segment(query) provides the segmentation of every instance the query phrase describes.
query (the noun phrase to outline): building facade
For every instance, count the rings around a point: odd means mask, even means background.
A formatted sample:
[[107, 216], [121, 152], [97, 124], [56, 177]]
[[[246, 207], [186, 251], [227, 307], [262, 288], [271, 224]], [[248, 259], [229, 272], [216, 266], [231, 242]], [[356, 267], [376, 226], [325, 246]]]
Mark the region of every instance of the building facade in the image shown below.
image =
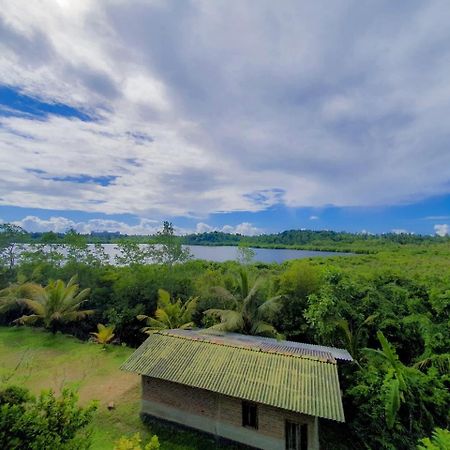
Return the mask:
[[350, 355], [343, 350], [232, 334], [211, 335], [197, 331], [172, 330], [153, 334], [123, 365], [123, 369], [142, 374], [142, 413], [151, 417], [198, 430], [217, 437], [265, 450], [319, 450], [319, 417], [340, 421], [344, 421], [337, 371], [336, 359], [351, 360]]

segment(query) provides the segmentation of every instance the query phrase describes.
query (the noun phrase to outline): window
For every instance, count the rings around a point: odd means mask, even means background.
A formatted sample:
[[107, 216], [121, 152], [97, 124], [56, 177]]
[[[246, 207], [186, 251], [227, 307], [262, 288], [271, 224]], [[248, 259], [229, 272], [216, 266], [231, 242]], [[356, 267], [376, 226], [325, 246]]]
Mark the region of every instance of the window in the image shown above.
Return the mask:
[[307, 424], [300, 424], [292, 422], [286, 421], [285, 431], [286, 441], [286, 450], [308, 450], [308, 429]]
[[242, 424], [244, 427], [248, 427], [256, 429], [258, 428], [257, 405], [255, 404], [243, 401], [242, 404]]

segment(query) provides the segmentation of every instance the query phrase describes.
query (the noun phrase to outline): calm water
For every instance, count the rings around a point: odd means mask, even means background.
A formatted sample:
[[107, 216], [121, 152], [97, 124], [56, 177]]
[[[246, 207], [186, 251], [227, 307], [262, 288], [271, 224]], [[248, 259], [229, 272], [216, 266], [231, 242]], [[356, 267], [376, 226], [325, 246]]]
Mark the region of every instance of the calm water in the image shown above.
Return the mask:
[[[300, 250], [282, 249], [262, 249], [254, 248], [255, 255], [253, 259], [254, 262], [271, 263], [281, 263], [287, 260], [294, 259], [301, 259], [313, 257], [322, 257], [344, 255], [351, 255], [350, 253]], [[238, 259], [238, 248], [230, 246], [185, 246], [189, 249], [194, 259], [202, 259], [217, 262], [221, 262]], [[112, 264], [114, 264], [116, 255], [118, 255], [117, 247], [113, 244], [104, 244], [103, 247], [106, 253], [109, 257]], [[66, 253], [65, 249], [59, 246], [51, 246], [54, 251], [56, 247], [63, 255]], [[25, 250], [30, 250], [31, 245], [25, 245]], [[94, 251], [94, 246], [89, 243], [88, 247]], [[49, 245], [46, 250], [50, 249]]]
[[[287, 249], [264, 249], [254, 248], [255, 254], [254, 261], [266, 263], [281, 263], [287, 260], [294, 259], [301, 259], [313, 257], [320, 257], [344, 255], [349, 255], [349, 253], [345, 253], [318, 251], [297, 250]], [[223, 246], [212, 247], [208, 246], [187, 246], [196, 259], [203, 259], [211, 261], [220, 262], [231, 260], [236, 260], [238, 255], [237, 251], [237, 247]]]
[[[301, 259], [305, 258], [344, 255], [349, 255], [349, 253], [345, 253], [318, 251], [295, 250], [287, 249], [262, 249], [254, 248], [255, 254], [253, 261], [267, 263], [281, 263], [284, 261], [292, 259]], [[194, 259], [202, 259], [217, 262], [222, 262], [232, 260], [237, 260], [238, 254], [237, 247], [227, 246], [184, 246], [189, 249]], [[115, 244], [106, 244], [103, 246], [113, 262], [117, 250]]]

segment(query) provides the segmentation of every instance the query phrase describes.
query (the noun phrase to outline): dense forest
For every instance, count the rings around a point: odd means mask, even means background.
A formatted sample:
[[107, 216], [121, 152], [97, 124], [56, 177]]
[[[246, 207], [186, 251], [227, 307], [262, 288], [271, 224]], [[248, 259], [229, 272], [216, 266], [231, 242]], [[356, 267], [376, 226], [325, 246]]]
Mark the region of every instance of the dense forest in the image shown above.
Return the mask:
[[[135, 243], [144, 241], [136, 238], [122, 242], [123, 265], [111, 265], [98, 253], [86, 246], [92, 240], [73, 231], [63, 235], [49, 234], [31, 235], [13, 227], [3, 226], [0, 243], [0, 321], [2, 325], [24, 324], [38, 326], [88, 339], [99, 323], [114, 326], [115, 342], [137, 347], [145, 338], [143, 327], [165, 327], [158, 310], [171, 313], [178, 326], [191, 322], [196, 328], [213, 326], [247, 333], [262, 332], [292, 340], [347, 348], [356, 362], [340, 366], [346, 421], [344, 425], [323, 421], [321, 437], [323, 449], [415, 449], [421, 437], [431, 436], [433, 429], [449, 427], [450, 381], [450, 241], [446, 238], [392, 234], [377, 236], [329, 232], [293, 231], [251, 238], [220, 233], [208, 233], [177, 238], [169, 225], [154, 239], [161, 244], [159, 264], [149, 264]], [[218, 263], [188, 259], [181, 249], [181, 243], [217, 245], [243, 244], [358, 250], [365, 253], [347, 257], [315, 258], [289, 261], [282, 264], [240, 263], [236, 262]], [[84, 294], [83, 311], [90, 311], [77, 320], [49, 320], [42, 310], [40, 315], [30, 310], [32, 303], [19, 301], [27, 290], [42, 286], [48, 292], [61, 292], [73, 285]], [[246, 315], [245, 327], [234, 329], [221, 310]], [[68, 255], [63, 259], [45, 246], [48, 242], [66, 245]], [[16, 248], [27, 241], [37, 245], [27, 249], [19, 262], [13, 255]], [[264, 308], [265, 316], [259, 314], [258, 307], [269, 302], [272, 308]]]
[[[264, 234], [253, 236], [226, 233], [218, 231], [185, 235], [176, 237], [181, 243], [187, 245], [232, 246], [244, 245], [253, 247], [276, 248], [286, 248], [312, 250], [347, 251], [358, 253], [372, 253], [384, 249], [414, 244], [419, 245], [450, 243], [450, 236], [437, 236], [403, 233], [391, 233], [377, 234], [340, 232], [325, 230], [317, 231], [316, 230], [289, 230], [274, 234]], [[70, 243], [75, 240], [93, 244], [100, 243], [106, 244], [111, 243], [116, 244], [124, 241], [138, 243], [155, 244], [159, 242], [162, 234], [148, 235], [123, 235], [118, 232], [93, 232], [89, 234], [82, 235], [73, 230], [69, 230], [65, 233], [45, 232], [27, 233], [14, 226], [16, 235], [22, 242], [33, 243], [56, 244]]]

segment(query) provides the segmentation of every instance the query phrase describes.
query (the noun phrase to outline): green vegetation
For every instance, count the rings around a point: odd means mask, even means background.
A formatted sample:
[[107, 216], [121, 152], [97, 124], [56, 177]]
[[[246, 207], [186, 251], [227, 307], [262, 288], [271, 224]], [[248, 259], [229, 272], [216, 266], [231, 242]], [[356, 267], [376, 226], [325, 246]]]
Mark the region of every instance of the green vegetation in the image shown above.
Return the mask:
[[[75, 324], [71, 321], [59, 321], [57, 329], [87, 341], [100, 322], [114, 326], [115, 341], [134, 348], [146, 338], [137, 316], [144, 315], [160, 322], [160, 326], [180, 326], [192, 321], [196, 327], [216, 327], [257, 334], [259, 320], [288, 339], [347, 348], [358, 362], [341, 366], [341, 379], [347, 423], [343, 426], [323, 421], [321, 436], [323, 449], [413, 449], [424, 436], [432, 436], [433, 429], [449, 427], [450, 381], [450, 270], [450, 239], [405, 235], [352, 235], [345, 233], [295, 231], [282, 233], [272, 240], [264, 236], [252, 238], [232, 237], [243, 245], [254, 238], [252, 245], [281, 245], [352, 251], [364, 253], [352, 256], [289, 261], [279, 265], [246, 262], [245, 269], [237, 262], [217, 263], [192, 260], [176, 264], [170, 259], [158, 264], [145, 264], [138, 258], [129, 266], [113, 266], [85, 251], [86, 238], [70, 233], [71, 258], [59, 262], [50, 249], [30, 248], [20, 265], [6, 257], [0, 270], [1, 308], [0, 323], [6, 325], [29, 313], [24, 302], [20, 301], [28, 288], [22, 287], [24, 280], [46, 286], [57, 280], [68, 281], [77, 273], [80, 289], [91, 289], [82, 309], [96, 311]], [[80, 379], [80, 367], [100, 370], [104, 379], [118, 373], [117, 368], [131, 350], [125, 347], [111, 345], [103, 352], [99, 346], [76, 343], [84, 350], [49, 351], [45, 357], [50, 363], [37, 369], [48, 372], [46, 376], [26, 377], [25, 362], [14, 378], [33, 389], [55, 388], [52, 378], [67, 357], [73, 365], [73, 382]], [[122, 436], [141, 432], [145, 443], [149, 438], [148, 429], [141, 424], [136, 411], [139, 392], [137, 384], [128, 390], [117, 390], [115, 410], [107, 411], [104, 403], [94, 420], [96, 448], [108, 448]], [[209, 448], [200, 438], [192, 441], [181, 433], [173, 433], [151, 426], [152, 432], [160, 438], [162, 450], [170, 441], [173, 448]], [[97, 380], [86, 395], [86, 381], [78, 382], [81, 401], [96, 399], [107, 401], [99, 390], [101, 376], [90, 371], [89, 379]], [[9, 368], [15, 368], [25, 350], [14, 347], [3, 351]], [[62, 337], [33, 330], [16, 330], [4, 328], [5, 332], [44, 336], [57, 342]], [[172, 306], [177, 322], [161, 320]], [[114, 375], [114, 384], [119, 386], [126, 374]], [[181, 240], [168, 230], [167, 235], [179, 246]], [[165, 305], [160, 300], [159, 289], [167, 291]], [[92, 363], [87, 362], [93, 351], [96, 355]], [[140, 243], [139, 238], [130, 238], [129, 242]], [[185, 442], [173, 443], [183, 435]], [[189, 318], [181, 317], [189, 309]], [[259, 280], [255, 286], [248, 280]], [[218, 244], [224, 236], [216, 236]]]
[[204, 312], [207, 317], [220, 319], [220, 323], [212, 325], [207, 329], [222, 331], [235, 332], [254, 335], [269, 336], [273, 337], [278, 336], [278, 332], [274, 326], [266, 321], [274, 316], [280, 310], [280, 296], [276, 296], [269, 298], [261, 297], [257, 295], [261, 280], [257, 280], [251, 288], [249, 286], [248, 274], [245, 270], [241, 269], [239, 275], [238, 291], [237, 295], [222, 287], [218, 286], [214, 288], [218, 296], [231, 304], [232, 309], [209, 309]]
[[102, 345], [104, 350], [105, 349], [106, 349], [107, 344], [112, 341], [115, 335], [114, 332], [114, 326], [106, 326], [102, 324], [98, 323], [100, 324], [97, 324], [97, 332], [91, 332], [91, 335], [93, 335], [95, 340], [97, 343]]
[[139, 433], [137, 433], [130, 438], [126, 437], [121, 437], [114, 447], [114, 450], [159, 450], [160, 448], [159, 440], [156, 435], [152, 436], [152, 437], [148, 443], [143, 443]]
[[[93, 399], [98, 401], [97, 411], [94, 415], [90, 428], [92, 432], [92, 450], [111, 450], [120, 438], [125, 437], [130, 438], [138, 432], [146, 444], [151, 440], [152, 434], [156, 434], [159, 438], [161, 450], [210, 450], [214, 444], [210, 439], [204, 438], [192, 432], [182, 431], [175, 433], [170, 429], [156, 425], [143, 425], [139, 417], [140, 405], [140, 378], [136, 375], [120, 371], [119, 367], [134, 350], [127, 347], [119, 346], [110, 346], [104, 351], [97, 345], [80, 341], [70, 336], [59, 334], [53, 335], [40, 329], [33, 329], [13, 327], [0, 327], [0, 385], [17, 385], [31, 390], [34, 395], [38, 395], [42, 390], [51, 389], [59, 394], [64, 388], [77, 389], [81, 406], [88, 406]], [[109, 403], [114, 403], [114, 409], [108, 410]]]
[[179, 328], [183, 329], [195, 327], [195, 325], [192, 319], [193, 312], [195, 311], [197, 298], [191, 298], [183, 303], [180, 298], [175, 301], [171, 300], [169, 292], [163, 289], [158, 289], [158, 301], [157, 308], [154, 314], [155, 318], [144, 315], [138, 315], [137, 319], [146, 321], [148, 326], [142, 329], [144, 332], [149, 333], [156, 330], [170, 329]]
[[58, 399], [52, 391], [43, 391], [37, 398], [32, 395], [24, 387], [8, 386], [0, 390], [0, 441], [3, 447], [12, 450], [37, 450], [49, 448], [57, 450], [81, 450], [90, 448], [91, 440], [90, 432], [86, 429], [91, 422], [97, 406], [93, 403], [85, 407], [78, 407], [76, 394], [68, 389], [64, 389]]
[[79, 287], [76, 283], [77, 276], [72, 276], [67, 285], [62, 280], [52, 281], [44, 288], [37, 285], [31, 291], [30, 298], [24, 298], [20, 300], [33, 314], [24, 315], [16, 320], [19, 323], [27, 325], [38, 323], [42, 323], [46, 329], [51, 330], [54, 334], [57, 330], [59, 325], [70, 322], [81, 320], [94, 313], [93, 309], [85, 310], [80, 310], [81, 305], [85, 302], [90, 291], [89, 287], [78, 293]]
[[432, 434], [432, 438], [427, 438], [421, 439], [420, 443], [417, 448], [420, 450], [446, 450], [450, 448], [450, 431], [439, 428], [436, 428]]

